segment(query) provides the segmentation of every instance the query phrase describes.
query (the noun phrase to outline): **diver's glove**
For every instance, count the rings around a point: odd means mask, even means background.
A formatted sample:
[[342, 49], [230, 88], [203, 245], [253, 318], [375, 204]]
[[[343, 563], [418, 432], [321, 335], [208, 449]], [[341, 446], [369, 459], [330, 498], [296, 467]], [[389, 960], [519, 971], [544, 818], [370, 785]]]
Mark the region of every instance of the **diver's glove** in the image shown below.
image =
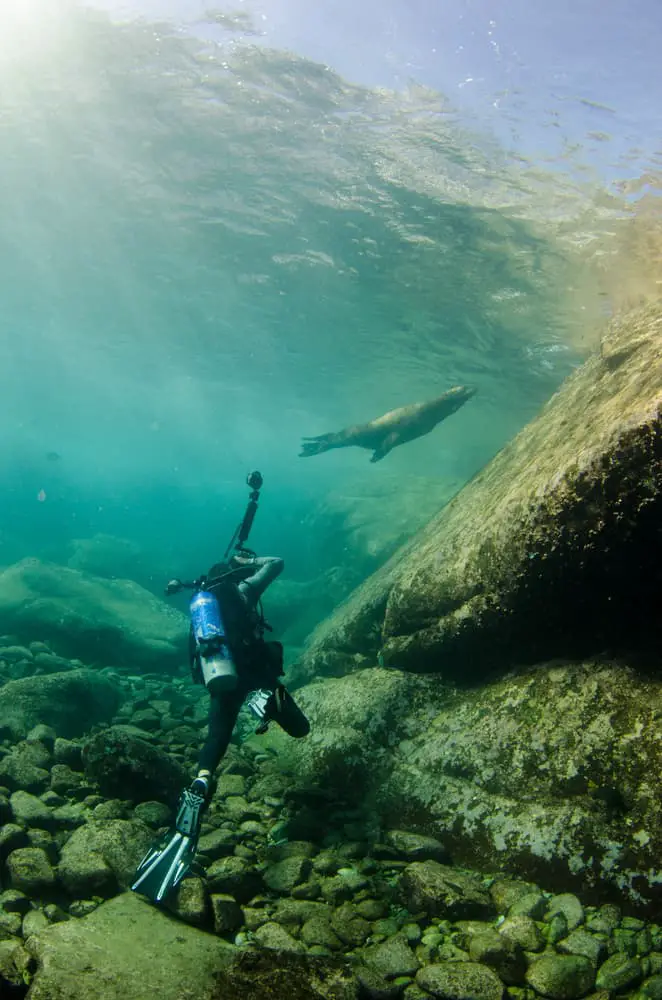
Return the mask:
[[233, 567], [244, 567], [253, 566], [256, 561], [256, 554], [250, 550], [246, 549], [242, 549], [241, 551], [233, 555], [230, 560], [230, 565]]

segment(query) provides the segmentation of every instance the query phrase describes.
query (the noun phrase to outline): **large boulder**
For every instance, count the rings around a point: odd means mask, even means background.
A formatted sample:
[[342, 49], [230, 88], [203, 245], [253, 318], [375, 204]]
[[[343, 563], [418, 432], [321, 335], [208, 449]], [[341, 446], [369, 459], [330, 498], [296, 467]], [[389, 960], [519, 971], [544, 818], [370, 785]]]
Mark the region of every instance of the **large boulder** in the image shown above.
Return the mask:
[[97, 783], [103, 795], [142, 802], [154, 800], [174, 803], [184, 784], [189, 782], [190, 778], [185, 769], [166, 752], [134, 734], [129, 727], [116, 726], [96, 733], [83, 746], [83, 760], [86, 776]]
[[23, 739], [36, 725], [44, 724], [52, 727], [60, 737], [71, 738], [80, 736], [94, 725], [108, 720], [116, 714], [122, 699], [121, 688], [112, 678], [98, 671], [80, 669], [42, 676], [31, 677], [10, 681], [0, 688], [0, 735], [3, 731], [15, 740]]
[[78, 570], [28, 558], [10, 567], [0, 574], [0, 621], [2, 629], [27, 642], [36, 638], [49, 642], [60, 654], [76, 657], [84, 662], [150, 668], [174, 667], [185, 659], [188, 622], [185, 616], [133, 581], [94, 577]]
[[344, 673], [381, 654], [385, 664], [413, 671], [440, 671], [458, 676], [490, 670], [510, 663], [515, 650], [518, 661], [530, 663], [559, 656], [583, 657], [607, 648], [628, 650], [653, 646], [660, 641], [659, 590], [662, 538], [658, 528], [662, 514], [662, 304], [645, 307], [610, 325], [599, 353], [576, 371], [530, 424], [430, 522], [423, 531], [362, 586], [315, 633], [297, 670], [299, 678]]
[[151, 1000], [155, 995], [164, 1000], [179, 1000], [185, 995], [201, 1000], [219, 1000], [218, 977], [236, 953], [236, 949], [213, 936], [175, 919], [131, 893], [125, 893], [103, 904], [86, 917], [56, 924], [27, 940], [28, 948], [37, 959], [38, 968], [30, 990], [30, 1000], [53, 1000], [65, 997], [69, 1000]]
[[253, 736], [249, 741], [257, 750], [266, 742], [292, 764], [301, 784], [312, 789], [323, 789], [360, 804], [367, 790], [374, 789], [389, 774], [392, 764], [390, 748], [418, 732], [419, 716], [431, 702], [438, 704], [443, 687], [435, 681], [379, 668], [354, 672], [344, 677], [319, 680], [298, 690], [295, 698], [310, 722], [312, 731], [305, 739], [294, 741], [275, 726], [264, 736]]
[[656, 912], [662, 899], [657, 873], [662, 846], [662, 793], [657, 777], [662, 768], [659, 720], [662, 715], [662, 682], [642, 677], [623, 664], [595, 661], [583, 663], [555, 662], [515, 673], [471, 690], [453, 689], [433, 677], [373, 668], [307, 685], [297, 692], [297, 700], [312, 720], [311, 736], [295, 742], [274, 728], [262, 739], [278, 751], [281, 767], [297, 776], [287, 795], [295, 802], [297, 787], [303, 793], [315, 782], [331, 795], [352, 796], [369, 823], [377, 816], [385, 827], [417, 829], [440, 840], [456, 864], [488, 872], [506, 871], [541, 883], [580, 892], [586, 901], [613, 899], [633, 911]]

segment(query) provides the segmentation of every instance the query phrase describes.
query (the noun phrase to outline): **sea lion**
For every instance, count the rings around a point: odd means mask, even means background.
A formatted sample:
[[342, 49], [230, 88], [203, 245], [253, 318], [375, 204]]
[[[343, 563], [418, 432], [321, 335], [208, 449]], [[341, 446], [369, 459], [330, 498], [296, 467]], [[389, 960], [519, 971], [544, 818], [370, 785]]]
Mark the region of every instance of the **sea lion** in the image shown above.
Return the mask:
[[428, 433], [439, 423], [457, 410], [475, 394], [476, 390], [463, 386], [456, 386], [437, 398], [428, 402], [416, 403], [393, 410], [365, 424], [351, 426], [340, 431], [303, 439], [302, 450], [298, 457], [309, 457], [336, 448], [357, 446], [374, 450], [370, 462], [380, 461], [394, 448]]

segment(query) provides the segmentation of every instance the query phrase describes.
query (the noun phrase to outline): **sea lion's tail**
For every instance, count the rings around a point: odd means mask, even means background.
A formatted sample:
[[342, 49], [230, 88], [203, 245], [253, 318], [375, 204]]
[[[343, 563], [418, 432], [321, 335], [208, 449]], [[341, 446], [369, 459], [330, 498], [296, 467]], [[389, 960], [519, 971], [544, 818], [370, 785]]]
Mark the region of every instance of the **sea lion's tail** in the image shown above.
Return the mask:
[[337, 433], [329, 433], [315, 437], [303, 438], [302, 450], [299, 454], [299, 457], [308, 457], [326, 452], [336, 446], [338, 436]]

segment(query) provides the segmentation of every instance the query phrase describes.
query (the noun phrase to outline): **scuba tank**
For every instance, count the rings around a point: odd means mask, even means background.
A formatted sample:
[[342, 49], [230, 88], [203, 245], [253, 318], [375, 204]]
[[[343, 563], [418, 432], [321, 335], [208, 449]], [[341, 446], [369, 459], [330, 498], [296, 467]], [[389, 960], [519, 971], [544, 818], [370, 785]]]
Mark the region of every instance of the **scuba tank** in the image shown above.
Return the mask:
[[201, 589], [192, 596], [189, 608], [197, 659], [200, 665], [203, 681], [210, 694], [228, 693], [236, 689], [238, 681], [237, 669], [232, 657], [228, 643], [219, 603], [211, 592]]

